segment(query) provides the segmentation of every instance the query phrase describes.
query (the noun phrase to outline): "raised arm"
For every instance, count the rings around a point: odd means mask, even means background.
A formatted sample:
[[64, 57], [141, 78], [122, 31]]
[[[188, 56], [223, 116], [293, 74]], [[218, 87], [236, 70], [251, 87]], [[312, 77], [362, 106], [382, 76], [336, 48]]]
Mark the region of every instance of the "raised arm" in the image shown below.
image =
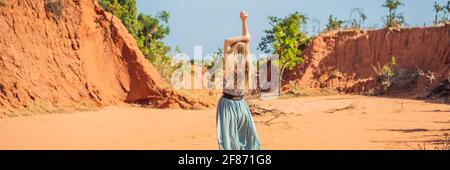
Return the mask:
[[242, 24], [242, 36], [238, 36], [232, 37], [225, 39], [224, 46], [224, 51], [226, 51], [225, 48], [229, 49], [229, 46], [236, 42], [240, 42], [240, 41], [248, 43], [249, 42], [251, 38], [249, 32], [248, 34], [247, 21], [248, 13], [244, 11], [241, 11], [240, 16]]
[[224, 77], [227, 73], [226, 72], [226, 63], [229, 49], [231, 45], [237, 42], [245, 42], [248, 44], [251, 38], [250, 34], [248, 33], [247, 24], [247, 16], [248, 16], [247, 12], [243, 11], [241, 11], [240, 16], [242, 23], [242, 36], [236, 36], [225, 39], [224, 44], [224, 51], [223, 49], [224, 55]]
[[229, 46], [237, 42], [249, 42], [251, 38], [249, 34], [245, 34], [247, 35], [240, 36], [236, 36], [225, 39], [224, 45], [228, 45]]
[[247, 23], [247, 21], [248, 13], [244, 11], [241, 11], [240, 15], [242, 23], [242, 35], [244, 36], [248, 34]]
[[250, 47], [249, 43], [250, 39], [250, 33], [248, 31], [247, 25], [247, 21], [248, 13], [245, 11], [241, 11], [240, 15], [242, 23], [242, 35], [244, 36], [248, 36], [248, 41], [244, 41], [247, 43], [248, 52], [250, 53]]

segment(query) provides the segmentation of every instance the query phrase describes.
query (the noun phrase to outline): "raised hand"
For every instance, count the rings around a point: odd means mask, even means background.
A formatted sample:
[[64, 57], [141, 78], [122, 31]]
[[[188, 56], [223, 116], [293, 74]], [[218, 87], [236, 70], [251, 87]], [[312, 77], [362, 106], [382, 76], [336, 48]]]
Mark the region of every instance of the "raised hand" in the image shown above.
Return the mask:
[[247, 19], [248, 15], [249, 14], [245, 11], [241, 11], [240, 14], [240, 16], [241, 20], [245, 21]]

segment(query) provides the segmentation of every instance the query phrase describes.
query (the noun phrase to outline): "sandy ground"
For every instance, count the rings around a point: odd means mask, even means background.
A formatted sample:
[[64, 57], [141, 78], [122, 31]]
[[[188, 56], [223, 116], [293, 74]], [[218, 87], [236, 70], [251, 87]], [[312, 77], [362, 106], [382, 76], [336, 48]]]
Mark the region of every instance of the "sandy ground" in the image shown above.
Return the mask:
[[[346, 95], [347, 96], [329, 96], [305, 97], [260, 101], [255, 102], [267, 108], [274, 108], [287, 113], [276, 115], [268, 113], [261, 116], [254, 116], [263, 149], [419, 149], [419, 145], [428, 149], [442, 148], [445, 138], [443, 134], [450, 131], [450, 105], [429, 103], [423, 101]], [[90, 112], [37, 115], [0, 119], [0, 149], [217, 149], [215, 125], [215, 108], [204, 110], [164, 110], [140, 108], [127, 105], [107, 107], [97, 111]]]

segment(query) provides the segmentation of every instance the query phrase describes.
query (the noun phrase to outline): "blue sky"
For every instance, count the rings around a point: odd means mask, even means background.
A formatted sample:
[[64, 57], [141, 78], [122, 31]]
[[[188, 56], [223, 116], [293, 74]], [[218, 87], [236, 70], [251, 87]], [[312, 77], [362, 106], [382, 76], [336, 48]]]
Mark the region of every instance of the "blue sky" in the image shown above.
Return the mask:
[[[307, 30], [311, 35], [313, 27], [318, 27], [317, 21], [320, 21], [320, 26], [322, 30], [325, 26], [328, 18], [330, 14], [340, 19], [346, 20], [348, 19], [352, 8], [362, 8], [368, 17], [365, 25], [370, 26], [383, 27], [381, 17], [387, 14], [387, 10], [381, 6], [386, 0], [137, 0], [137, 4], [138, 12], [142, 12], [149, 15], [153, 15], [164, 10], [170, 13], [169, 25], [172, 32], [163, 41], [174, 49], [178, 45], [182, 52], [187, 54], [193, 57], [194, 45], [201, 45], [203, 48], [203, 55], [207, 55], [223, 45], [223, 40], [228, 37], [241, 34], [241, 29], [239, 15], [240, 10], [246, 10], [249, 14], [248, 24], [250, 32], [252, 36], [251, 48], [253, 53], [258, 54], [262, 52], [256, 50], [262, 36], [264, 36], [263, 30], [269, 28], [267, 16], [276, 16], [283, 17], [290, 13], [297, 11], [307, 15], [315, 24], [310, 23]], [[434, 0], [403, 0], [404, 6], [399, 8], [399, 12], [404, 13], [407, 23], [411, 26], [422, 26], [425, 24], [430, 25], [434, 17], [433, 8]], [[435, 0], [441, 4], [446, 4], [447, 0]]]

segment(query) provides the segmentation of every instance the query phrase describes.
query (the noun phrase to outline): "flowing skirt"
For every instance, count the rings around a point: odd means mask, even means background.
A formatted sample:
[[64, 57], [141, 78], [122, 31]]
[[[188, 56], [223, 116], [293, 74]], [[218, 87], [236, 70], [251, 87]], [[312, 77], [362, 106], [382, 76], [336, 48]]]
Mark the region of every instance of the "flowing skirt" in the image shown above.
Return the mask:
[[216, 123], [217, 129], [217, 135], [219, 147], [220, 150], [260, 150], [260, 143], [250, 110], [244, 99], [236, 101], [222, 97], [219, 101], [217, 107]]

